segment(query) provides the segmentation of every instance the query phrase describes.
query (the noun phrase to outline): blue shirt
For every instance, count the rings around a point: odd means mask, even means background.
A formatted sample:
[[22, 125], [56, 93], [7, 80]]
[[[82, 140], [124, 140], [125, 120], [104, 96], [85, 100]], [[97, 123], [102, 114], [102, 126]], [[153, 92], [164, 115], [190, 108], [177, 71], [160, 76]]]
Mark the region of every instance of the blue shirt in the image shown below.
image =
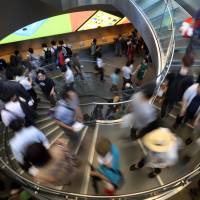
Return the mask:
[[64, 100], [60, 100], [57, 105], [55, 109], [55, 119], [56, 119], [62, 122], [67, 125], [71, 125], [70, 126], [74, 124], [75, 122], [75, 106], [67, 104]]
[[113, 73], [111, 76], [112, 84], [114, 85], [118, 85], [118, 84], [120, 80], [119, 81], [119, 76], [117, 74]]
[[120, 166], [119, 162], [120, 158], [120, 154], [118, 148], [115, 144], [112, 144], [112, 147], [111, 152], [113, 157], [112, 162], [112, 169], [114, 170], [111, 170], [103, 165], [99, 165], [99, 169], [98, 167], [99, 172], [103, 174], [106, 177], [114, 184], [117, 186], [119, 184], [121, 177], [117, 172], [118, 171], [114, 172], [112, 171], [115, 170], [119, 170]]

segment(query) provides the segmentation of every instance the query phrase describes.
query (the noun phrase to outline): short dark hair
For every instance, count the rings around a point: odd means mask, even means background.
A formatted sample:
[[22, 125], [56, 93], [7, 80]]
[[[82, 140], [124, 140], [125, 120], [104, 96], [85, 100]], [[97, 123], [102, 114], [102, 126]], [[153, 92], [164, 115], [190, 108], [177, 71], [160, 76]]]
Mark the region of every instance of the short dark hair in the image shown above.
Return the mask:
[[93, 43], [96, 43], [97, 41], [97, 39], [95, 38], [93, 38]]
[[14, 132], [18, 132], [19, 131], [23, 128], [25, 123], [24, 119], [20, 118], [19, 118], [12, 120], [9, 125], [9, 129], [10, 127]]
[[19, 50], [15, 50], [14, 53], [16, 55], [20, 54], [19, 53]]
[[47, 45], [48, 44], [44, 43], [42, 45], [43, 48], [47, 47]]
[[115, 71], [116, 74], [118, 74], [122, 71], [121, 70], [120, 68], [116, 68]]
[[99, 52], [97, 55], [97, 58], [102, 58], [102, 53]]
[[24, 159], [32, 164], [37, 167], [41, 167], [46, 165], [51, 158], [51, 156], [49, 152], [44, 146], [42, 143], [32, 143], [34, 144], [30, 144], [26, 149]]
[[156, 87], [156, 83], [157, 82], [153, 81], [149, 83], [148, 83], [141, 87], [141, 89], [142, 93], [146, 96], [145, 97], [150, 99], [154, 94]]
[[26, 69], [21, 66], [17, 68], [16, 71], [16, 75], [18, 76], [22, 76], [24, 74], [25, 70]]
[[65, 44], [64, 43], [63, 40], [60, 40], [59, 43], [61, 45]]
[[129, 62], [128, 60], [126, 63], [126, 67], [127, 65], [129, 67], [131, 64], [130, 60]]
[[52, 40], [51, 43], [51, 45], [54, 45], [52, 46], [56, 45], [56, 41]]
[[96, 151], [99, 155], [103, 157], [109, 152], [111, 152], [112, 146], [112, 145], [109, 139], [108, 139], [104, 137], [103, 137], [97, 142], [96, 147]]
[[36, 73], [38, 75], [40, 73], [44, 75], [46, 75], [46, 73], [43, 69], [39, 69]]
[[27, 50], [31, 53], [33, 53], [35, 51], [31, 48], [30, 48]]
[[62, 90], [60, 95], [62, 99], [65, 99], [69, 97], [69, 94], [68, 94], [70, 91], [74, 92], [76, 91], [72, 88], [68, 86], [64, 86]]

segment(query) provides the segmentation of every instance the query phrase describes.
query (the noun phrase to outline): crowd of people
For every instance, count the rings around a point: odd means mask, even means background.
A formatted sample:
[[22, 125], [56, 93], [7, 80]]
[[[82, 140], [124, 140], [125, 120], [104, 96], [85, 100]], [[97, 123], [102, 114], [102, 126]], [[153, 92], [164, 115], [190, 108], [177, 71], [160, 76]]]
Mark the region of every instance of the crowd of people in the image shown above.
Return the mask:
[[[27, 61], [23, 60], [19, 51], [15, 51], [14, 55], [10, 56], [10, 63], [6, 63], [3, 59], [0, 59], [0, 70], [1, 74], [0, 85], [0, 102], [1, 120], [6, 127], [12, 130], [15, 134], [10, 140], [10, 146], [13, 154], [20, 165], [27, 172], [37, 181], [51, 187], [58, 186], [69, 185], [77, 172], [80, 165], [80, 161], [74, 153], [74, 151], [80, 138], [80, 134], [84, 127], [84, 116], [81, 111], [79, 103], [79, 98], [74, 88], [75, 77], [78, 76], [83, 80], [84, 78], [81, 65], [78, 54], [73, 52], [63, 41], [56, 42], [52, 40], [50, 48], [47, 44], [42, 44], [42, 53], [39, 57], [31, 47], [28, 51]], [[177, 129], [180, 124], [195, 120], [193, 133], [186, 141], [186, 145], [190, 144], [198, 139], [200, 126], [200, 75], [196, 83], [189, 73], [189, 69], [193, 64], [193, 58], [190, 56], [183, 56], [181, 70], [169, 73], [161, 87], [160, 86], [159, 96], [161, 104], [161, 112], [159, 116], [156, 109], [150, 102], [155, 92], [156, 85], [155, 80], [142, 86], [142, 81], [151, 61], [148, 49], [141, 37], [138, 37], [136, 30], [126, 39], [120, 35], [115, 40], [115, 56], [127, 55], [127, 64], [121, 68], [117, 67], [111, 75], [112, 85], [110, 90], [116, 94], [112, 100], [112, 103], [118, 103], [121, 99], [124, 100], [132, 99], [130, 106], [130, 113], [126, 115], [122, 118], [122, 128], [127, 127], [131, 128], [130, 139], [135, 140], [141, 138], [147, 152], [146, 156], [142, 158], [139, 162], [135, 163], [130, 166], [130, 171], [134, 171], [145, 166], [153, 169], [149, 175], [152, 178], [161, 173], [161, 169], [175, 165], [179, 159], [179, 150], [183, 146], [183, 142], [178, 135], [174, 134], [171, 130], [162, 126], [161, 119], [167, 116], [177, 104], [181, 102], [180, 111], [172, 128]], [[104, 184], [104, 194], [109, 195], [115, 195], [117, 190], [121, 188], [124, 182], [124, 177], [120, 167], [120, 152], [118, 147], [107, 138], [100, 138], [96, 145], [98, 167], [91, 166], [91, 175], [96, 192], [98, 193], [97, 183], [100, 181]], [[35, 125], [35, 121], [37, 117], [37, 106], [40, 101], [34, 88], [35, 83], [39, 86], [45, 98], [49, 101], [52, 106], [48, 114], [54, 121], [64, 132], [67, 139], [58, 139], [55, 143], [51, 145], [44, 133], [39, 130]], [[91, 46], [90, 53], [95, 63], [95, 68], [100, 75], [100, 80], [104, 82], [104, 64], [101, 46], [97, 46], [97, 40], [93, 39]], [[58, 69], [63, 75], [63, 87], [61, 92], [58, 96], [56, 89], [56, 85], [53, 79], [49, 77], [47, 71], [53, 71]], [[124, 109], [122, 105], [110, 105], [106, 113], [106, 119], [115, 119], [117, 113]], [[134, 61], [136, 54], [139, 54], [143, 59], [140, 65], [134, 68]], [[121, 86], [123, 97], [118, 95]], [[120, 76], [122, 72], [123, 83], [121, 85]], [[140, 89], [135, 90], [135, 86], [141, 86]], [[99, 106], [95, 112], [100, 114]]]

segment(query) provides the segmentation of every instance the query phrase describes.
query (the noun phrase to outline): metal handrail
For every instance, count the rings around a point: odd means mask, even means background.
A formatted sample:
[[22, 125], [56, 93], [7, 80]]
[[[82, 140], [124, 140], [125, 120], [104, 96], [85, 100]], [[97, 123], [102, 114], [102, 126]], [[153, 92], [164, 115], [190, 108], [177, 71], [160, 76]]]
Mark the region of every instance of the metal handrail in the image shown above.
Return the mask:
[[[79, 194], [63, 192], [40, 185], [30, 180], [29, 180], [22, 176], [18, 174], [15, 170], [11, 169], [7, 163], [1, 158], [0, 157], [0, 161], [5, 169], [21, 181], [23, 185], [27, 186], [34, 191], [40, 191], [45, 193], [62, 196], [65, 197], [69, 197], [70, 195], [74, 197], [96, 198], [101, 199], [111, 198], [110, 196], [96, 196]], [[163, 186], [157, 187], [157, 188], [145, 191], [132, 194], [120, 195], [112, 197], [113, 200], [114, 199], [118, 198], [119, 199], [126, 197], [134, 197], [143, 195], [147, 196], [160, 191], [160, 192], [164, 192], [168, 190], [172, 190], [170, 189], [178, 187], [186, 182], [194, 175], [198, 172], [198, 174], [200, 170], [200, 166], [194, 170], [188, 174], [181, 178], [177, 180], [167, 184]], [[171, 55], [170, 60], [168, 63], [166, 58], [166, 60], [165, 67], [162, 71], [156, 78], [157, 79], [162, 78], [162, 80], [159, 80], [159, 85], [160, 85], [168, 72], [172, 59], [172, 55]], [[82, 106], [91, 105], [111, 105], [126, 104], [131, 102], [134, 100], [127, 100], [129, 101], [125, 101], [116, 103], [102, 103], [94, 102], [87, 104], [82, 104]], [[172, 27], [173, 34], [172, 34], [166, 57], [167, 58], [169, 58], [170, 54], [173, 54], [174, 48], [174, 30]], [[132, 0], [129, 1], [133, 2]], [[172, 47], [172, 49], [169, 48]], [[115, 123], [117, 122], [112, 122]]]

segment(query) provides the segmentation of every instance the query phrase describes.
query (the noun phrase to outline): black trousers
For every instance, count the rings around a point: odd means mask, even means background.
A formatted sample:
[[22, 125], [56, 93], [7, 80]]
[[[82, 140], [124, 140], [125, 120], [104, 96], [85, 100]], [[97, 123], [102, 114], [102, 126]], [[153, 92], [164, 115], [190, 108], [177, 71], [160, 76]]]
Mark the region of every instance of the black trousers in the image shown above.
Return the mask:
[[103, 81], [104, 79], [104, 69], [103, 68], [99, 68], [98, 71], [100, 75], [100, 80]]
[[161, 109], [161, 118], [165, 117], [168, 113], [171, 113], [169, 112], [173, 109], [175, 102], [170, 102], [169, 100], [165, 99], [162, 104]]
[[191, 113], [187, 111], [186, 112], [184, 116], [177, 115], [176, 120], [175, 124], [176, 123], [178, 125], [182, 123], [185, 123], [194, 118], [195, 113]]

